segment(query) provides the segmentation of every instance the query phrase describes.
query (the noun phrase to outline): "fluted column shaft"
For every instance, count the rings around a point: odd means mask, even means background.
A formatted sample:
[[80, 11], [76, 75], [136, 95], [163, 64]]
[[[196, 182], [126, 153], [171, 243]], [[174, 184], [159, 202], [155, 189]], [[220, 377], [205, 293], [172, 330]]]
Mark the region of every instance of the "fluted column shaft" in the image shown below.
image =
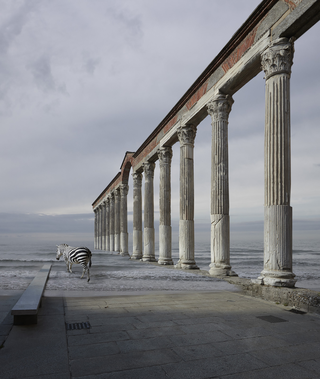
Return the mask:
[[120, 237], [120, 254], [123, 256], [127, 256], [129, 255], [128, 250], [128, 242], [127, 211], [127, 197], [129, 188], [127, 184], [123, 184], [121, 185], [120, 186]]
[[113, 191], [110, 195], [110, 252], [115, 251], [114, 239], [115, 229], [115, 199]]
[[103, 205], [101, 202], [100, 207], [100, 227], [99, 242], [100, 250], [104, 249], [103, 248]]
[[212, 119], [212, 144], [211, 167], [211, 254], [210, 275], [235, 275], [230, 266], [230, 227], [229, 204], [229, 185], [228, 162], [228, 118], [233, 102], [230, 96], [219, 93], [207, 104], [207, 109]]
[[98, 250], [101, 250], [101, 231], [102, 233], [101, 226], [102, 217], [101, 210], [102, 212], [101, 204], [98, 207], [98, 247], [97, 245]]
[[180, 144], [180, 210], [179, 233], [179, 260], [176, 266], [177, 268], [188, 269], [198, 269], [194, 257], [194, 209], [194, 163], [193, 159], [194, 149], [194, 142], [196, 134], [196, 126], [192, 125], [186, 125], [178, 128], [177, 132]]
[[96, 249], [99, 250], [99, 207], [100, 206], [96, 207]]
[[294, 287], [296, 281], [292, 272], [292, 209], [290, 205], [291, 179], [290, 116], [290, 79], [293, 56], [293, 44], [284, 37], [274, 41], [262, 55], [262, 67], [265, 72], [266, 86], [265, 144], [265, 205], [264, 250], [264, 267], [260, 279], [263, 284], [278, 286]]
[[114, 192], [115, 194], [115, 203], [114, 214], [115, 220], [114, 245], [114, 249], [116, 252], [120, 252], [120, 191], [118, 187]]
[[94, 249], [97, 250], [97, 244], [98, 228], [98, 211], [96, 207], [94, 210], [95, 217], [94, 222]]
[[173, 265], [172, 254], [172, 245], [171, 241], [172, 239], [171, 216], [171, 168], [172, 152], [172, 148], [163, 146], [158, 151], [159, 162], [160, 170], [160, 180], [159, 203], [160, 216], [159, 229], [159, 256], [158, 263], [164, 265]]
[[142, 259], [142, 194], [141, 190], [142, 184], [142, 174], [134, 171], [133, 176], [133, 251], [131, 259]]
[[153, 185], [155, 164], [148, 162], [143, 164], [143, 168], [145, 175], [145, 180], [144, 203], [144, 248], [142, 260], [145, 261], [156, 261], [155, 256], [155, 240], [154, 217], [154, 183]]
[[106, 231], [106, 206], [105, 201], [103, 201], [101, 207], [102, 205], [102, 219], [101, 226], [102, 230], [101, 241], [101, 249], [104, 250], [105, 250]]
[[110, 251], [110, 197], [108, 196], [106, 200], [106, 244], [105, 249], [106, 251]]

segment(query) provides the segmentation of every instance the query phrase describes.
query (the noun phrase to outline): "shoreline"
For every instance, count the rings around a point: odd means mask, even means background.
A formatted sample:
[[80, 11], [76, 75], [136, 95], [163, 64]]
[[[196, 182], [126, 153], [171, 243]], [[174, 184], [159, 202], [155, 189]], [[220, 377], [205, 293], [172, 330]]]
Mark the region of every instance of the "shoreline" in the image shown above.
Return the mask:
[[[206, 268], [201, 268], [198, 270], [185, 270], [177, 269], [172, 265], [168, 266], [164, 265], [160, 265], [156, 262], [142, 262], [128, 259], [127, 257], [123, 257], [118, 254], [111, 254], [106, 256], [107, 260], [92, 266], [91, 270], [93, 279], [96, 272], [99, 278], [110, 275], [110, 272], [119, 275], [124, 272], [125, 279], [130, 276], [130, 272], [139, 272], [142, 274], [152, 268], [160, 270], [172, 270], [176, 273], [181, 272], [212, 278]], [[17, 289], [21, 289], [31, 282], [34, 273], [40, 269], [44, 263], [51, 262], [53, 268], [57, 271], [63, 272], [65, 268], [64, 262], [52, 259], [48, 260], [27, 260], [23, 261], [17, 260], [0, 260], [0, 290]], [[308, 271], [302, 272], [298, 268], [295, 272], [298, 280], [295, 288], [305, 289], [317, 292], [320, 292], [320, 278], [316, 278], [313, 271], [309, 277]], [[3, 288], [3, 283], [9, 283], [10, 279], [10, 271], [13, 281], [19, 280], [22, 281], [24, 278], [25, 282], [20, 288]], [[261, 272], [257, 272], [252, 276], [252, 272], [248, 272], [248, 277], [245, 272], [238, 269], [235, 273], [239, 274], [239, 278], [245, 280], [251, 280], [257, 278]], [[81, 273], [81, 269], [79, 265], [74, 265], [73, 270], [76, 274]], [[151, 274], [146, 272], [146, 275]], [[101, 289], [96, 289], [100, 291]]]
[[[80, 279], [82, 268], [78, 265], [74, 265], [72, 274], [66, 272], [64, 262], [52, 260], [52, 267], [45, 291], [43, 296], [68, 298], [133, 296], [148, 295], [216, 292], [222, 291], [237, 292], [246, 295], [308, 312], [320, 313], [320, 291], [316, 288], [303, 287], [304, 284], [308, 284], [307, 280], [298, 281], [296, 288], [270, 287], [253, 283], [250, 278], [238, 277], [212, 277], [207, 270], [185, 270], [177, 269], [173, 266], [163, 266], [153, 262], [145, 262], [130, 260], [119, 255], [111, 255], [109, 263], [99, 264], [91, 268], [91, 280], [88, 284], [86, 279]], [[2, 277], [0, 289], [0, 296], [13, 296], [22, 294], [32, 280], [35, 274], [42, 266], [45, 261], [19, 262], [13, 262], [7, 262], [0, 268]], [[315, 280], [310, 280], [309, 285], [315, 284]]]

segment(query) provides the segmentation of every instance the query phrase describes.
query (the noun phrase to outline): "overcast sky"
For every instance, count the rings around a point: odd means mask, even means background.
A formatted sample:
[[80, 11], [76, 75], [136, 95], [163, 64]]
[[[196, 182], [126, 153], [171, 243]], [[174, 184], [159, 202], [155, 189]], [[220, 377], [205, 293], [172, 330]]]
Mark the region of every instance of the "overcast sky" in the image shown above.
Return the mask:
[[[90, 233], [93, 227], [91, 204], [118, 172], [126, 151], [135, 151], [172, 108], [248, 17], [261, 1], [255, 0], [153, 0], [0, 0], [0, 137], [1, 225], [6, 225], [6, 233], [13, 231], [17, 224], [8, 221], [21, 214], [31, 214], [34, 221], [39, 214], [53, 217], [41, 217], [41, 224], [65, 214], [61, 222], [67, 229], [72, 215], [78, 214], [81, 220], [85, 217]], [[319, 101], [320, 97], [319, 72], [320, 49], [316, 48], [319, 44], [320, 26], [318, 23], [296, 42], [291, 82], [292, 166], [292, 203], [295, 220], [320, 221], [320, 122]], [[229, 119], [229, 145], [230, 209], [231, 219], [234, 223], [260, 221], [263, 217], [264, 74], [260, 74], [233, 96], [235, 101]], [[205, 223], [210, 220], [210, 176], [211, 124], [208, 116], [199, 126], [195, 143], [195, 219]], [[179, 146], [175, 144], [172, 168], [172, 218], [178, 218], [179, 190]], [[158, 210], [159, 169], [157, 164], [155, 175], [155, 209]], [[130, 179], [129, 210], [132, 211], [132, 179]], [[30, 223], [28, 229], [39, 231], [39, 222]]]

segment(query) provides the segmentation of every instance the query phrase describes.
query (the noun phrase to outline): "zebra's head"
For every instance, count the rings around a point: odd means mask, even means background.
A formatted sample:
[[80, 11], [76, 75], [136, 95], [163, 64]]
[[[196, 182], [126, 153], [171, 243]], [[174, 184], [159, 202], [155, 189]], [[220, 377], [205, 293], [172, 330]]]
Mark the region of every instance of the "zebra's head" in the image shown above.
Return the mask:
[[65, 248], [69, 245], [65, 244], [60, 244], [62, 245], [57, 245], [57, 250], [56, 259], [59, 260], [59, 258], [63, 255]]

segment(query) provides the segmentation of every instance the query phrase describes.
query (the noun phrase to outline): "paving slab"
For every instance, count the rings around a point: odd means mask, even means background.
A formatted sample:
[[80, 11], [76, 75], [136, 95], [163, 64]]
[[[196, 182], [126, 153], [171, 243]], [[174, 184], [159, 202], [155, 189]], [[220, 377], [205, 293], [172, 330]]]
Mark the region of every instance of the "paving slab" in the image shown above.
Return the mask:
[[254, 370], [250, 372], [245, 372], [228, 375], [221, 377], [224, 379], [279, 379], [285, 378], [296, 379], [319, 379], [319, 374], [315, 372], [312, 372], [301, 367], [297, 364], [282, 364], [284, 365]]
[[11, 314], [11, 310], [12, 308], [18, 300], [21, 295], [23, 291], [8, 291], [8, 295], [6, 296], [0, 296], [0, 347], [2, 347], [11, 330], [13, 323], [13, 317]]
[[[37, 378], [52, 379], [59, 378], [100, 379], [147, 378], [158, 379], [216, 378], [220, 379], [263, 378], [319, 378], [320, 362], [320, 316], [312, 314], [298, 314], [290, 312], [287, 307], [245, 296], [237, 292], [217, 291], [194, 293], [154, 293], [117, 296], [87, 297], [44, 297], [37, 325], [13, 326], [0, 351], [1, 378]], [[77, 323], [88, 322], [91, 328], [67, 330], [66, 323]], [[6, 308], [13, 302], [7, 299]]]
[[[47, 311], [40, 315], [41, 311], [39, 313], [38, 324], [23, 326], [13, 326], [0, 352], [1, 379], [12, 378], [43, 377], [50, 375], [53, 377], [68, 377], [69, 373], [65, 324], [63, 312], [63, 299], [50, 299], [50, 302], [43, 298], [42, 309], [48, 308]], [[57, 302], [61, 304], [58, 312], [57, 310]], [[52, 309], [49, 314], [48, 309]]]

